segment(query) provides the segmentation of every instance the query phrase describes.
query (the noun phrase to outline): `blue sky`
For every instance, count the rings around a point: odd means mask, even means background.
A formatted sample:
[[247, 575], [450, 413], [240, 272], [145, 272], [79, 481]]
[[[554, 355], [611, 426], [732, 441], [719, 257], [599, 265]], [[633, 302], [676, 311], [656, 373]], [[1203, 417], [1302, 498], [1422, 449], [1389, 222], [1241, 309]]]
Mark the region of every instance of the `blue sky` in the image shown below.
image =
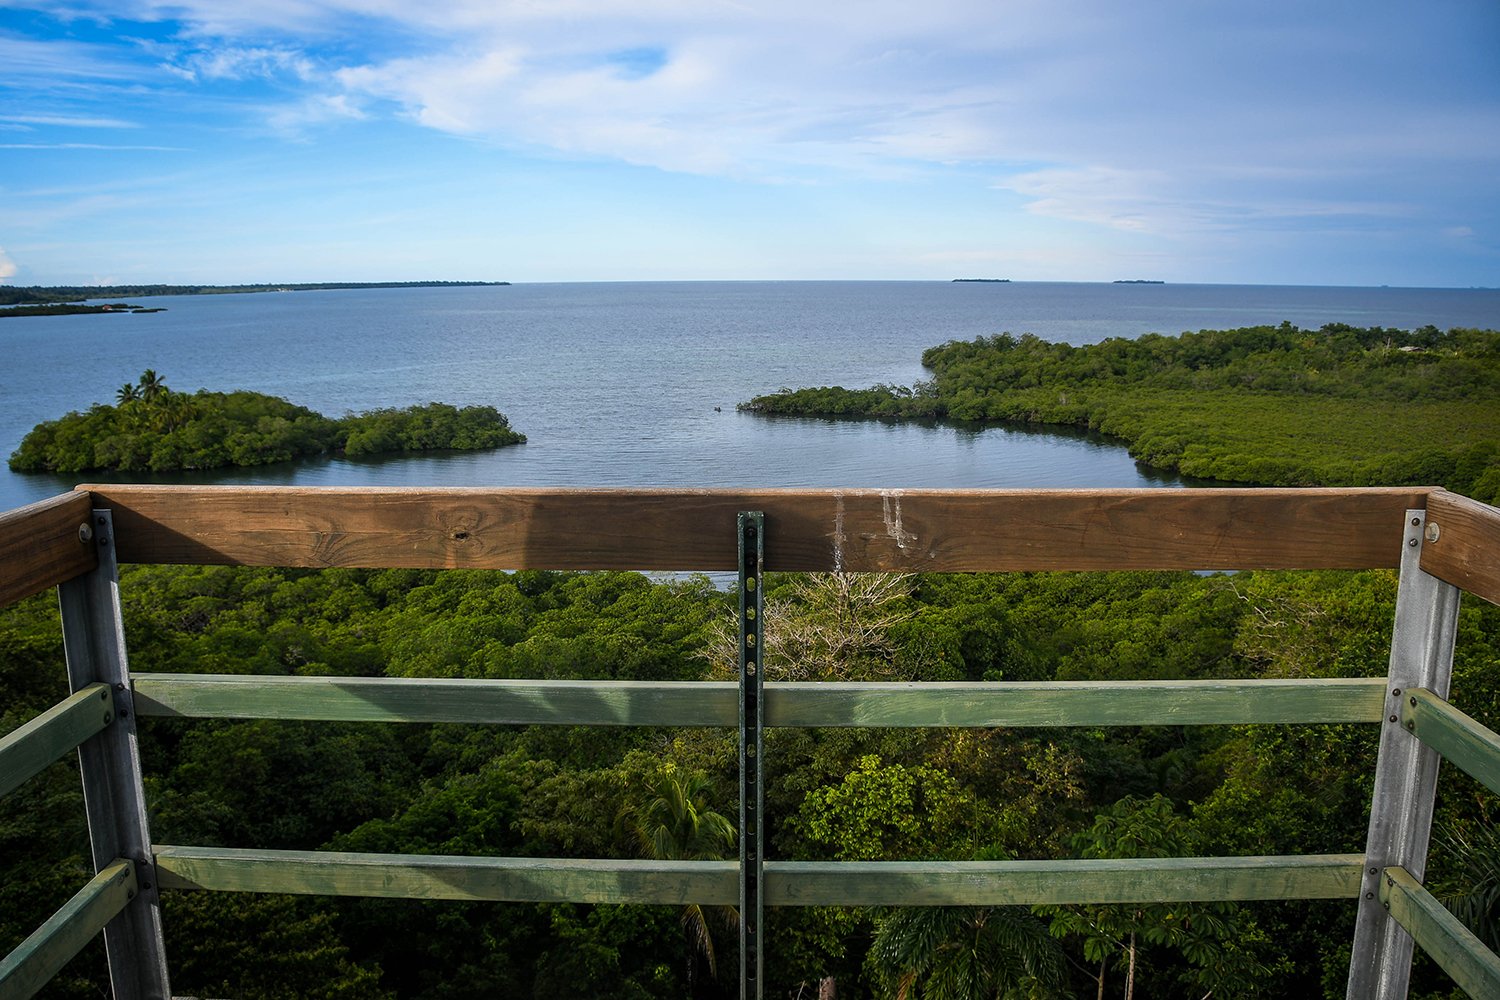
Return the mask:
[[241, 0], [0, 2], [0, 281], [16, 284], [471, 279], [519, 281], [1010, 277], [1019, 280], [1105, 280], [1140, 277], [1193, 282], [1500, 287], [1500, 2], [1436, 0], [1430, 3], [1053, 0], [865, 0], [859, 4], [779, 0]]

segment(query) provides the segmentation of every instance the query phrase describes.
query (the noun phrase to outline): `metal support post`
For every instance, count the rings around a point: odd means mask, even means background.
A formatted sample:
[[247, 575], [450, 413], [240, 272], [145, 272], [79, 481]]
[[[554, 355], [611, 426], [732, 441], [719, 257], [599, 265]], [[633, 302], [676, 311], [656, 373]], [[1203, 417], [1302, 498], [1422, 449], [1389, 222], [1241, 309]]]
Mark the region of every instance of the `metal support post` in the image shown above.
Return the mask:
[[740, 719], [739, 748], [740, 794], [740, 976], [742, 1000], [759, 1000], [763, 995], [761, 937], [762, 926], [763, 822], [762, 762], [763, 756], [762, 698], [763, 682], [763, 582], [762, 575], [764, 520], [762, 512], [741, 512], [738, 517], [739, 553], [739, 666]]
[[1449, 692], [1460, 595], [1459, 590], [1419, 568], [1426, 518], [1424, 510], [1407, 510], [1394, 627], [1390, 654], [1386, 703], [1376, 766], [1365, 861], [1347, 991], [1348, 1000], [1395, 1000], [1406, 997], [1414, 942], [1381, 904], [1380, 882], [1384, 868], [1398, 865], [1420, 881], [1424, 876], [1440, 756], [1401, 726], [1401, 706], [1410, 688], [1426, 687], [1446, 699]]
[[100, 872], [120, 858], [134, 863], [139, 888], [126, 907], [104, 929], [114, 1000], [166, 1000], [170, 997], [156, 879], [145, 809], [134, 712], [121, 613], [113, 525], [110, 510], [93, 510], [90, 522], [79, 529], [84, 538], [91, 534], [99, 557], [97, 569], [59, 585], [59, 596], [70, 688], [75, 691], [101, 681], [112, 687], [115, 710], [111, 724], [79, 747], [80, 767], [95, 870]]

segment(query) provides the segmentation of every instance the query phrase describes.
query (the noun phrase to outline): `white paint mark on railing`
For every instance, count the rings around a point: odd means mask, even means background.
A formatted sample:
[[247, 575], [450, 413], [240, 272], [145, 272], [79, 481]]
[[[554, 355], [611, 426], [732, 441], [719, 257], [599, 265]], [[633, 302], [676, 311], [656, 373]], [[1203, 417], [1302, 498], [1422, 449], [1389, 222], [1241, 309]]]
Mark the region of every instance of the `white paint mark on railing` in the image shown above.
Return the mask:
[[916, 535], [903, 530], [902, 524], [901, 503], [902, 490], [882, 490], [883, 519], [887, 535], [896, 542], [898, 549], [905, 551], [908, 543], [916, 541]]
[[844, 521], [845, 513], [843, 493], [840, 491], [835, 494], [835, 519], [833, 537], [833, 556], [834, 572], [841, 574], [844, 570], [844, 547], [846, 540]]

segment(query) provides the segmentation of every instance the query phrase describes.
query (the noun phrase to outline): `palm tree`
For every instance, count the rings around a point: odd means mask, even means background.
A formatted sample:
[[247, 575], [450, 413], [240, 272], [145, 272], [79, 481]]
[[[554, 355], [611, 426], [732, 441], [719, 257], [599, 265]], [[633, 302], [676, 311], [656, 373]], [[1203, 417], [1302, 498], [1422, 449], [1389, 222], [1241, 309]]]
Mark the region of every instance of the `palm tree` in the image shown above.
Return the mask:
[[130, 402], [139, 400], [141, 397], [140, 393], [136, 386], [132, 383], [127, 382], [116, 391], [117, 403], [121, 405]]
[[164, 388], [163, 394], [159, 398], [160, 421], [162, 431], [170, 432], [179, 428], [194, 416], [194, 408], [193, 399], [188, 394], [175, 392]]
[[1441, 826], [1434, 837], [1446, 862], [1439, 875], [1429, 871], [1429, 888], [1440, 901], [1492, 950], [1500, 946], [1500, 829], [1486, 823], [1478, 823], [1466, 828], [1450, 822]]
[[141, 374], [139, 392], [142, 399], [148, 402], [153, 401], [169, 390], [164, 381], [153, 369], [148, 368]]
[[879, 924], [872, 951], [876, 965], [895, 980], [897, 1000], [924, 997], [957, 1000], [990, 1000], [1017, 995], [1032, 996], [1062, 995], [1065, 969], [1062, 947], [1050, 934], [1046, 923], [1020, 907], [919, 907], [895, 909]]
[[[632, 836], [643, 856], [661, 860], [701, 861], [722, 859], [738, 845], [735, 827], [728, 819], [708, 806], [711, 780], [702, 773], [688, 774], [669, 766], [648, 781], [648, 791], [652, 797], [633, 811], [630, 824]], [[688, 997], [695, 994], [697, 957], [703, 955], [711, 976], [717, 976], [716, 960], [710, 924], [710, 915], [733, 926], [737, 918], [734, 908], [725, 906], [704, 907], [696, 902], [683, 906], [682, 923], [688, 944], [687, 969]]]

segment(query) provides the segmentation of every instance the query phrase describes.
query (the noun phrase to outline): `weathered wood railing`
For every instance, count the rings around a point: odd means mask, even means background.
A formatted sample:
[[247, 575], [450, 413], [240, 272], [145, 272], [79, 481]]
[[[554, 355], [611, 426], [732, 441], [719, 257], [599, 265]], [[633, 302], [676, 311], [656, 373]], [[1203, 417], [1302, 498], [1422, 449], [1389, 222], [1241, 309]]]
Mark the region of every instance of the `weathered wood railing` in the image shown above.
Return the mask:
[[[1348, 990], [1351, 998], [1404, 996], [1413, 938], [1475, 996], [1500, 995], [1500, 962], [1422, 888], [1438, 752], [1497, 790], [1500, 738], [1446, 703], [1460, 587], [1500, 603], [1500, 511], [1436, 489], [1061, 491], [394, 490], [98, 486], [0, 515], [0, 605], [59, 584], [72, 697], [0, 740], [0, 795], [78, 747], [97, 876], [0, 964], [0, 996], [30, 996], [102, 928], [117, 998], [169, 996], [158, 906], [159, 888], [502, 900], [739, 904], [742, 918], [742, 991], [760, 995], [756, 916], [763, 905], [933, 905], [1342, 898], [1358, 901], [1357, 929]], [[1388, 677], [1291, 681], [913, 684], [761, 684], [753, 662], [759, 616], [742, 607], [741, 683], [570, 682], [129, 674], [119, 611], [117, 562], [433, 568], [735, 570], [752, 590], [759, 571], [1181, 570], [1400, 568], [1401, 579]], [[744, 844], [760, 828], [758, 743], [763, 726], [1065, 726], [1365, 722], [1382, 728], [1366, 853], [1357, 855], [996, 862], [761, 862], [759, 843]], [[742, 849], [740, 862], [479, 858], [217, 849], [150, 842], [134, 740], [139, 715], [319, 720], [741, 727]]]

